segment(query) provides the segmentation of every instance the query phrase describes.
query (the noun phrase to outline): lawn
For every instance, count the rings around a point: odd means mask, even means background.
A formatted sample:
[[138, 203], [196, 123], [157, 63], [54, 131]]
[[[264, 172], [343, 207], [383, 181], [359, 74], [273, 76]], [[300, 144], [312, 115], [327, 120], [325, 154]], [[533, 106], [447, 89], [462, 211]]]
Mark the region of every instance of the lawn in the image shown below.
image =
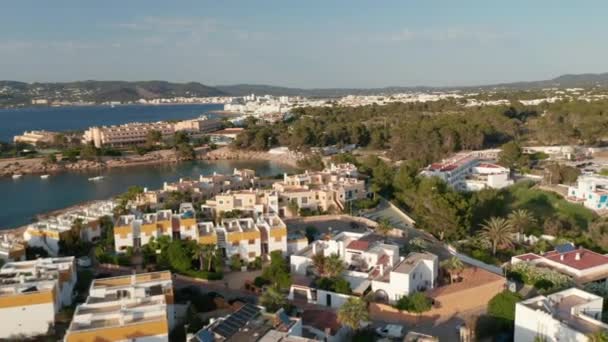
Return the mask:
[[533, 183], [529, 182], [521, 182], [503, 190], [505, 197], [507, 208], [510, 211], [517, 209], [526, 209], [533, 213], [538, 220], [540, 225], [548, 218], [555, 215], [572, 219], [577, 225], [583, 229], [587, 229], [588, 225], [596, 218], [596, 214], [592, 211], [579, 204], [571, 203], [554, 193], [543, 191], [533, 187]]

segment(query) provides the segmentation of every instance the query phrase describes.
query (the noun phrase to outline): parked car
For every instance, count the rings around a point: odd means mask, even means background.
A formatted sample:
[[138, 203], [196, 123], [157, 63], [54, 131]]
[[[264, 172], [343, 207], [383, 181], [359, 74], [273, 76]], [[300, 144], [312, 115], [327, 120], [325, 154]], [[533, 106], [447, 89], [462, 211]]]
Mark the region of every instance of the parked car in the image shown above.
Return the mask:
[[375, 330], [377, 334], [383, 337], [400, 338], [404, 336], [404, 331], [403, 326], [394, 324], [387, 324], [387, 325], [383, 327], [379, 327]]

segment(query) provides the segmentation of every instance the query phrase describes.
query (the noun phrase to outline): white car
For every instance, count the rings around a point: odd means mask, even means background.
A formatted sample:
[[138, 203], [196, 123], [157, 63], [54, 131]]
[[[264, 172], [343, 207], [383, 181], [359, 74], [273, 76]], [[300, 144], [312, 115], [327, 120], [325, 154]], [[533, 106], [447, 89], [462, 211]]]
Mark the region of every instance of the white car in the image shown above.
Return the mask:
[[385, 326], [376, 328], [375, 332], [379, 335], [383, 337], [385, 337], [398, 338], [403, 337], [404, 333], [402, 325], [388, 324]]

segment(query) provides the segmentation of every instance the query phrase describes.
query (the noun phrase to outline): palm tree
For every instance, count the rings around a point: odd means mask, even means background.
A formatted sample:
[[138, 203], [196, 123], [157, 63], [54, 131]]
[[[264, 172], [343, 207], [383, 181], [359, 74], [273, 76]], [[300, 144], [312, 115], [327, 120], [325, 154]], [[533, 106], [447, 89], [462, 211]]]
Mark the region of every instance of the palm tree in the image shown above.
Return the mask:
[[441, 266], [450, 276], [450, 283], [453, 283], [454, 277], [454, 276], [458, 277], [464, 268], [464, 264], [463, 263], [458, 257], [454, 256], [452, 256], [452, 257], [448, 259], [441, 262]]
[[375, 228], [376, 233], [377, 233], [381, 235], [386, 239], [386, 238], [392, 229], [392, 228], [389, 221], [385, 219], [381, 219], [378, 223], [378, 224]]
[[334, 277], [338, 276], [344, 272], [345, 268], [345, 264], [343, 260], [337, 254], [333, 254], [331, 255], [325, 259], [325, 271], [326, 275], [330, 277]]
[[203, 245], [199, 245], [195, 252], [195, 256], [199, 261], [199, 269], [202, 271], [204, 268], [205, 260], [207, 264], [206, 271], [210, 271], [214, 260], [216, 256], [216, 252], [217, 246], [213, 244], [205, 244]]
[[270, 286], [260, 297], [260, 303], [270, 312], [275, 312], [281, 308], [285, 306], [286, 302], [285, 296], [278, 290], [274, 286]]
[[482, 225], [482, 229], [479, 233], [480, 237], [490, 242], [492, 246], [492, 251], [493, 255], [496, 255], [497, 246], [501, 245], [512, 246], [513, 239], [512, 234], [512, 226], [506, 219], [497, 217], [493, 217], [488, 220]]
[[523, 234], [527, 228], [528, 228], [537, 221], [532, 214], [528, 210], [524, 209], [519, 209], [512, 212], [508, 215], [508, 221], [516, 232]]
[[357, 297], [350, 297], [338, 310], [338, 321], [342, 324], [354, 330], [360, 329], [362, 321], [369, 321], [369, 314], [368, 310], [367, 303], [361, 299]]
[[324, 276], [326, 271], [326, 258], [322, 253], [318, 253], [312, 256], [312, 264], [317, 275], [320, 276]]

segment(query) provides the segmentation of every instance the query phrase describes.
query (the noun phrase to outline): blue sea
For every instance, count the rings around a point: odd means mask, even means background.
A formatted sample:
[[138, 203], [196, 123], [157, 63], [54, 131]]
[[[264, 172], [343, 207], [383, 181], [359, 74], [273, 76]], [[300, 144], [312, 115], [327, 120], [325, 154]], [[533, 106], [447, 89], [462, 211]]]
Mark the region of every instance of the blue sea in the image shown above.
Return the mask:
[[91, 126], [123, 124], [130, 122], [152, 122], [164, 120], [187, 119], [196, 117], [205, 114], [211, 117], [216, 116], [209, 112], [223, 109], [223, 104], [185, 104], [183, 105], [121, 105], [113, 107], [107, 106], [35, 107], [15, 109], [0, 109], [0, 141], [12, 141], [13, 136], [21, 134], [25, 131], [36, 130], [62, 131], [83, 130]]

